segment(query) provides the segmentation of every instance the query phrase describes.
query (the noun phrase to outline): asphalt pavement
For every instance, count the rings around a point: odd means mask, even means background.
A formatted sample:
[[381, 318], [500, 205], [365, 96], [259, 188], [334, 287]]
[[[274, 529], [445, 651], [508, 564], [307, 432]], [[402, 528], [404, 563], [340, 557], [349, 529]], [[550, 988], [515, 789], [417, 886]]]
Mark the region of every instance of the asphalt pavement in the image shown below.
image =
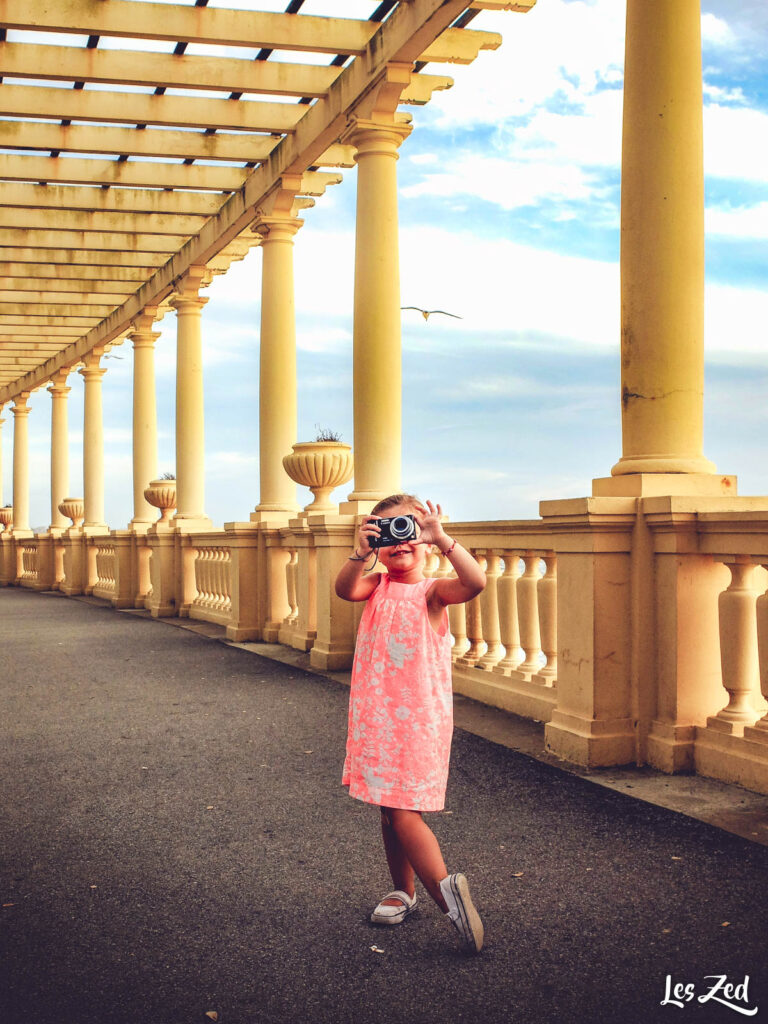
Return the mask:
[[768, 847], [592, 781], [457, 728], [445, 812], [426, 816], [440, 840], [449, 869], [465, 872], [486, 927], [486, 947], [476, 958], [461, 952], [454, 931], [420, 888], [418, 910], [400, 927], [371, 926], [367, 915], [390, 886], [379, 839], [377, 810], [349, 798], [341, 783], [348, 691], [339, 683], [182, 629], [84, 602], [7, 587], [0, 590], [0, 1024], [386, 1024], [548, 1024], [556, 1022], [595, 1024], [706, 1024], [768, 1017]]

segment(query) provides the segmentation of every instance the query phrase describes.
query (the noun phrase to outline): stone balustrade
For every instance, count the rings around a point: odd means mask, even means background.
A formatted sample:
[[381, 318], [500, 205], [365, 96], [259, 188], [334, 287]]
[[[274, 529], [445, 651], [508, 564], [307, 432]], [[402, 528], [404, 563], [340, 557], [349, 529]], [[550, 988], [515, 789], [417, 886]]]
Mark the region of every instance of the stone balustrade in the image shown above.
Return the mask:
[[231, 579], [232, 563], [230, 547], [226, 544], [221, 544], [214, 542], [195, 547], [195, 582], [197, 594], [192, 603], [190, 618], [200, 618], [227, 625], [230, 619], [232, 610], [232, 590]]
[[[474, 601], [449, 608], [455, 692], [546, 724], [553, 738], [577, 717], [578, 704], [591, 694], [583, 682], [605, 672], [611, 685], [601, 697], [608, 707], [593, 710], [596, 737], [615, 747], [626, 739], [614, 723], [634, 722], [637, 760], [669, 771], [694, 770], [768, 793], [768, 513], [745, 502], [730, 511], [690, 512], [684, 499], [659, 498], [646, 502], [641, 549], [651, 573], [629, 559], [629, 536], [636, 536], [637, 521], [624, 504], [602, 506], [589, 534], [570, 508], [540, 520], [449, 524], [449, 530], [485, 568], [488, 586]], [[0, 533], [0, 583], [73, 594], [91, 593], [116, 607], [146, 608], [155, 616], [180, 614], [224, 626], [229, 639], [278, 643], [306, 652], [317, 669], [349, 668], [362, 607], [337, 599], [332, 583], [353, 546], [355, 515], [324, 514], [227, 525], [224, 530], [185, 533], [162, 521], [144, 530], [90, 534], [79, 527], [34, 534]], [[433, 551], [425, 569], [430, 577], [448, 577], [453, 571], [448, 559]], [[646, 672], [653, 675], [652, 690], [638, 688]]]

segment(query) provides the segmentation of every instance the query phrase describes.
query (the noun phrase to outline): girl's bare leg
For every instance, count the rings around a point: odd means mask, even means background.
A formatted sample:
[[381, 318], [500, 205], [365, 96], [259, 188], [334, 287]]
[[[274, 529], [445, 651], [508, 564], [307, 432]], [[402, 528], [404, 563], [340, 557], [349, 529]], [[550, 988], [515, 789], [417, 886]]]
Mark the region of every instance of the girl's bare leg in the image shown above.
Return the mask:
[[424, 886], [443, 912], [447, 912], [447, 906], [441, 892], [439, 883], [448, 874], [437, 839], [418, 811], [395, 808], [382, 808], [382, 832], [387, 860], [395, 886], [413, 896], [414, 888], [414, 873], [418, 876]]

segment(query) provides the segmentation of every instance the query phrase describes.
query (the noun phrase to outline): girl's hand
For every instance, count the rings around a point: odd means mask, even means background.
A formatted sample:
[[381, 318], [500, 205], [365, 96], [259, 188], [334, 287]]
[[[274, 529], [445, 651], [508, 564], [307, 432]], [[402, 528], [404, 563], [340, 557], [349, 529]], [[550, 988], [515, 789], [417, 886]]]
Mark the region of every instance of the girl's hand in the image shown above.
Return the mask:
[[358, 530], [356, 549], [356, 553], [361, 556], [369, 554], [373, 551], [373, 546], [370, 541], [370, 538], [380, 535], [380, 529], [376, 521], [381, 517], [373, 516], [365, 516]]
[[440, 505], [433, 505], [431, 501], [426, 502], [428, 511], [423, 508], [413, 513], [421, 532], [416, 543], [423, 544], [435, 544], [442, 550], [448, 546], [447, 542], [448, 538], [442, 526], [441, 519], [443, 513]]

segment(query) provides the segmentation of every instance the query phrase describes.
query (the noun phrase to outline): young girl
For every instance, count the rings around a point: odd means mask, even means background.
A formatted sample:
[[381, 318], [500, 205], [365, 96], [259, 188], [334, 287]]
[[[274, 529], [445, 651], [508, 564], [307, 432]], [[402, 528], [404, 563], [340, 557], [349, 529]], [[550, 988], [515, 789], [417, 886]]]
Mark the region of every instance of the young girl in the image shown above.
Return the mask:
[[[359, 627], [351, 684], [348, 740], [342, 783], [349, 786], [350, 795], [380, 807], [384, 849], [395, 890], [383, 898], [370, 917], [375, 924], [397, 925], [416, 908], [415, 875], [456, 928], [465, 947], [479, 953], [483, 942], [483, 925], [472, 903], [464, 874], [448, 874], [437, 839], [422, 817], [422, 812], [443, 810], [453, 726], [451, 655], [447, 605], [468, 601], [483, 590], [486, 576], [469, 552], [444, 532], [440, 519], [441, 507], [428, 501], [425, 509], [415, 496], [399, 494], [381, 500], [359, 528], [356, 548], [337, 576], [336, 593], [347, 601], [367, 601]], [[412, 514], [418, 526], [418, 538], [375, 549], [386, 573], [364, 574], [364, 568], [375, 551], [371, 541], [381, 533], [376, 518]], [[458, 578], [425, 579], [423, 570], [429, 546], [434, 544], [450, 562]]]

